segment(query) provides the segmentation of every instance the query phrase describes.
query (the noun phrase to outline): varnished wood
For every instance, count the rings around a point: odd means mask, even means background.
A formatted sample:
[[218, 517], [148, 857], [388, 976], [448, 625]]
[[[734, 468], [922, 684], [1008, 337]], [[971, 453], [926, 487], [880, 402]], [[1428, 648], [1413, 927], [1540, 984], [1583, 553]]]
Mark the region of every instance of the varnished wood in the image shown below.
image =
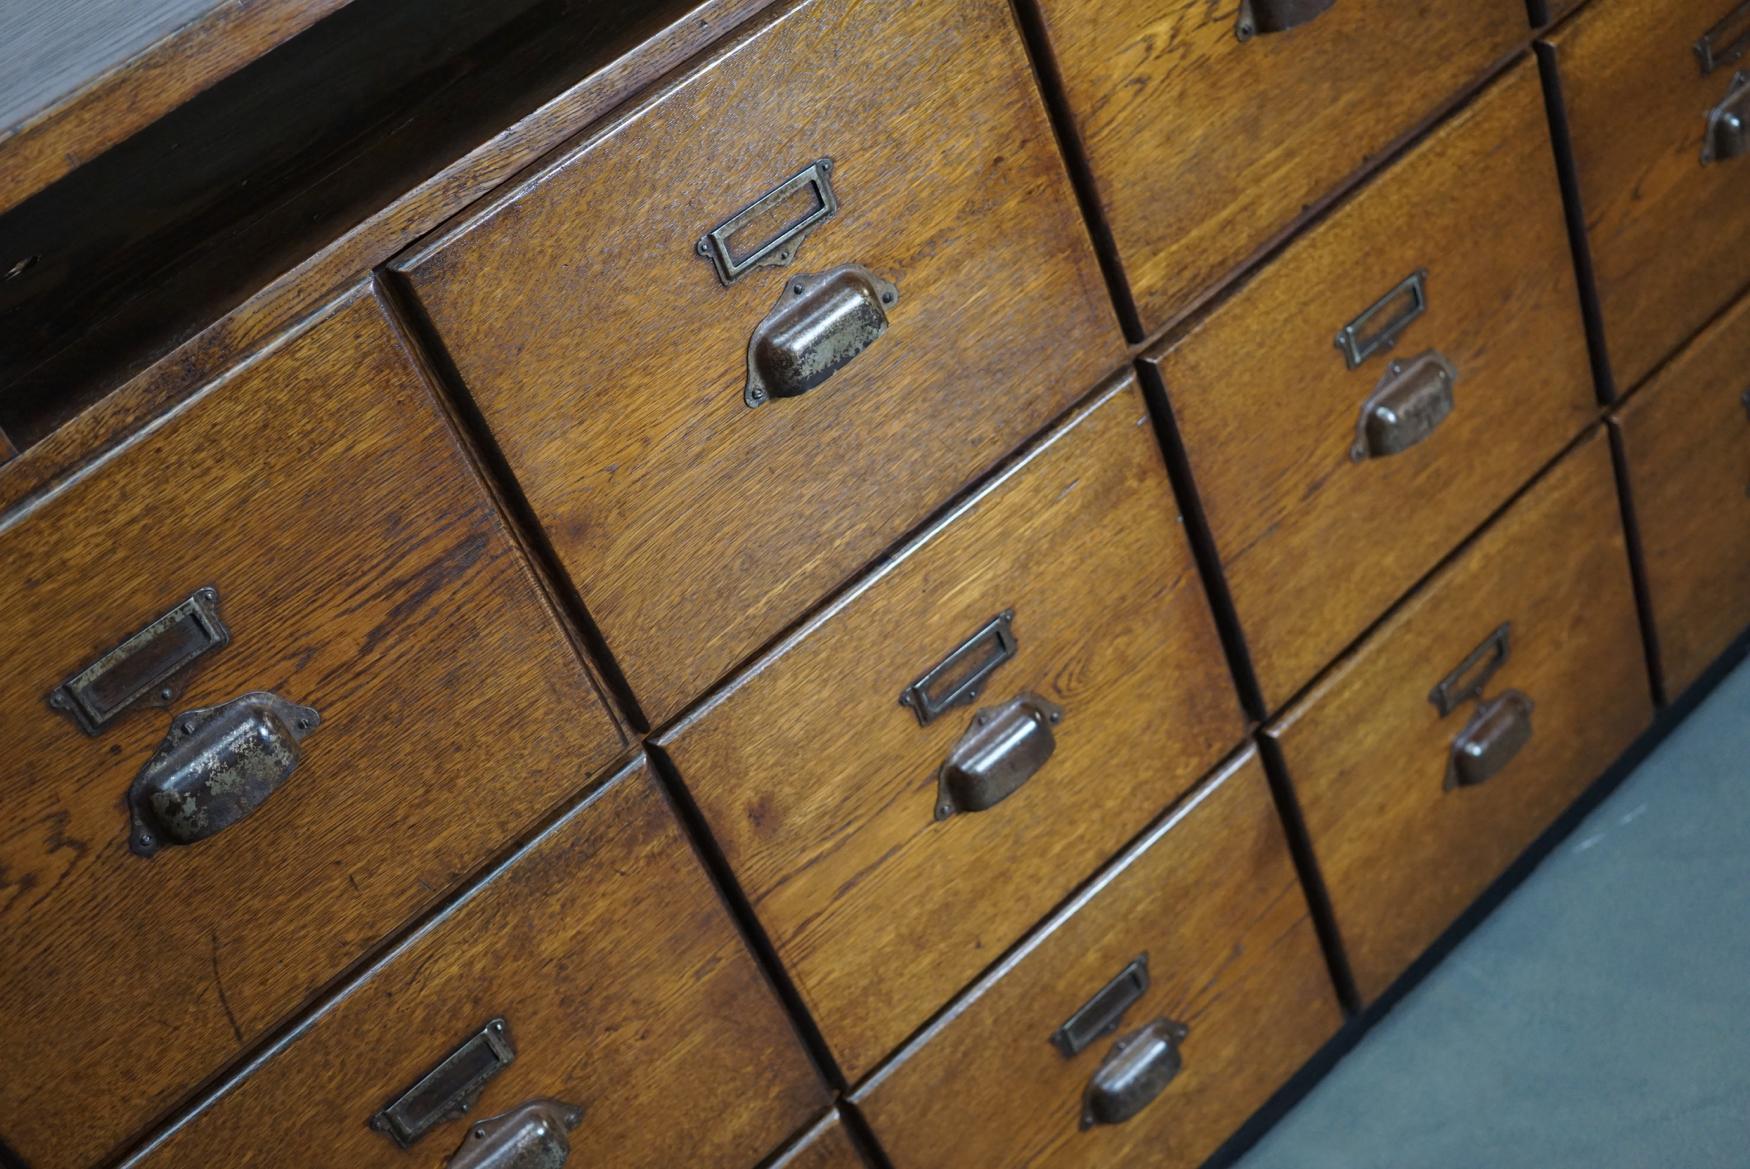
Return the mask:
[[1566, 109], [1613, 378], [1619, 391], [1628, 392], [1750, 282], [1739, 241], [1750, 238], [1750, 198], [1744, 197], [1750, 160], [1734, 159], [1704, 167], [1701, 162], [1706, 112], [1725, 98], [1738, 63], [1703, 76], [1692, 46], [1735, 7], [1739, 0], [1599, 0], [1551, 38]]
[[791, 1147], [770, 1163], [769, 1169], [866, 1169], [866, 1162], [857, 1151], [837, 1111], [830, 1113], [811, 1129]]
[[[1566, 458], [1267, 731], [1281, 745], [1349, 962], [1364, 998], [1373, 999], [1647, 726], [1653, 714], [1608, 446], [1600, 430]], [[1471, 715], [1472, 702], [1443, 719], [1428, 697], [1432, 689], [1503, 622], [1511, 622], [1511, 654], [1484, 691], [1488, 697], [1517, 688], [1535, 703], [1532, 738], [1503, 771], [1478, 788], [1443, 789], [1449, 745]]]
[[[1589, 423], [1598, 411], [1536, 66], [1526, 59], [1473, 103], [1317, 226], [1154, 358], [1164, 381], [1268, 708], [1277, 709]], [[1458, 370], [1453, 413], [1425, 441], [1397, 455], [1354, 463], [1349, 456], [1362, 406], [1394, 361], [1430, 350], [1441, 352]], [[1418, 268], [1427, 270], [1428, 311], [1402, 334], [1394, 348], [1350, 371], [1332, 336]]]
[[[531, 80], [511, 62], [506, 70], [521, 82], [513, 102], [535, 102], [512, 123], [485, 122], [477, 138], [457, 144], [461, 156], [443, 155], [428, 179], [398, 169], [335, 205], [336, 182], [319, 183], [325, 197], [312, 223], [309, 203], [284, 204], [241, 227], [247, 245], [232, 249], [252, 256], [247, 272], [216, 283], [208, 278], [198, 294], [178, 290], [185, 307], [168, 336], [152, 335], [125, 353], [111, 340], [77, 360], [78, 375], [63, 366], [38, 375], [61, 386], [53, 396], [58, 417], [35, 424], [26, 454], [0, 469], [0, 512], [50, 487], [252, 353], [470, 202], [484, 195], [635, 91], [749, 16], [770, 0], [703, 0], [676, 14], [622, 54], [593, 62], [583, 76], [549, 96], [527, 93]], [[478, 86], [467, 95], [446, 91], [446, 101], [428, 103], [428, 115], [464, 129], [479, 120]], [[209, 242], [202, 254], [225, 253], [225, 241]], [[375, 157], [366, 145], [358, 153], [367, 163]]]
[[[495, 509], [374, 300], [356, 294], [324, 320], [210, 390], [76, 481], [0, 529], [0, 639], [9, 647], [0, 700], [9, 765], [3, 782], [9, 814], [0, 848], [0, 1039], [29, 1056], [31, 1075], [0, 1077], [0, 1136], [38, 1169], [85, 1166], [264, 1035], [414, 914], [434, 903], [613, 760], [624, 741]], [[200, 586], [216, 585], [232, 643], [203, 661], [175, 709], [213, 706], [260, 688], [317, 708], [323, 717], [290, 781], [251, 818], [202, 843], [144, 860], [129, 853], [125, 793], [170, 726], [166, 711], [136, 710], [91, 739], [44, 702], [59, 683]]]
[[[804, 609], [1084, 391], [1122, 356], [1110, 307], [1007, 4], [991, 0], [916, 7], [816, 0], [792, 8], [665, 93], [400, 264], [650, 720], [658, 724], [803, 613]], [[889, 332], [818, 390], [752, 411], [743, 402], [749, 337], [793, 275], [857, 261], [900, 286]], [[810, 162], [832, 156], [839, 215], [814, 231], [789, 269], [762, 269], [725, 289], [693, 246], [700, 236]]]
[[[24, 36], [17, 20], [35, 28], [37, 21], [79, 21], [81, 29], [67, 38], [77, 49], [52, 76], [33, 75], [33, 83], [46, 87], [10, 103], [10, 115], [0, 119], [0, 214], [8, 210], [213, 85], [261, 57], [352, 0], [203, 0], [179, 5], [187, 19], [170, 23], [134, 4], [133, 28], [117, 27], [121, 4], [110, 4], [99, 13], [88, 12], [89, 4], [67, 5], [41, 0], [29, 11], [9, 14], [8, 40]], [[38, 29], [39, 40], [49, 36], [48, 29]], [[148, 27], [162, 34], [140, 35]]]
[[[1341, 1019], [1305, 903], [1257, 757], [1250, 752], [1229, 765], [1029, 941], [1025, 949], [988, 978], [854, 1097], [896, 1169], [960, 1169], [969, 1165], [1032, 1169], [1130, 1165], [1188, 1169], [1201, 1164], [1336, 1028]], [[1181, 1070], [1160, 1096], [1122, 1125], [1078, 1131], [1084, 1089], [1115, 1040], [1163, 1016], [1188, 1026]], [[1066, 1059], [1049, 1041], [1055, 1029], [1140, 953], [1149, 956], [1150, 989], [1125, 1014], [1117, 1033]]]
[[[940, 528], [662, 741], [847, 1077], [856, 1080], [970, 981], [1240, 740], [1243, 720], [1140, 396], [1128, 382]], [[972, 708], [957, 708], [922, 727], [899, 694], [994, 615], [1012, 607], [1019, 652], [985, 684], [974, 706], [994, 707], [1030, 690], [1064, 708], [1053, 756], [1024, 787], [994, 808], [936, 822], [937, 771], [974, 716]]]
[[1352, 174], [1367, 164], [1528, 36], [1524, 0], [1343, 0], [1302, 28], [1241, 41], [1235, 35], [1238, 0], [1039, 0], [1053, 51], [1061, 67], [1070, 108], [1146, 334], [1166, 326]]
[[[585, 1108], [584, 1119], [571, 1135], [571, 1163], [633, 1169], [746, 1169], [826, 1102], [826, 1094], [776, 1000], [735, 930], [646, 767], [640, 762], [534, 842], [484, 888], [372, 970], [310, 1024], [161, 1143], [128, 1162], [130, 1169], [207, 1169], [216, 1165], [295, 1169], [316, 1165], [368, 1169], [438, 1164], [461, 1144], [470, 1121], [507, 1111], [534, 1097], [554, 1097]], [[381, 1107], [495, 1015], [505, 1017], [518, 1052], [514, 1062], [489, 1082], [469, 1117], [442, 1124], [405, 1152], [365, 1123]]]
[[1750, 623], [1750, 398], [1750, 299], [1739, 302], [1660, 371], [1623, 408], [1617, 419], [1621, 431], [1667, 693], [1674, 697], [1690, 686]]

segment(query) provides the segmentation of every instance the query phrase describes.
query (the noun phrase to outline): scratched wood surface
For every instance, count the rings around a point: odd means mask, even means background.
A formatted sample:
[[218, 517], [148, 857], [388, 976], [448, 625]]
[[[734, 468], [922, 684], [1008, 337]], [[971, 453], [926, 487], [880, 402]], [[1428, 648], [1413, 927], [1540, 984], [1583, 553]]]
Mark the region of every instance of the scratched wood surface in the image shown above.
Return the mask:
[[1235, 35], [1238, 0], [1040, 0], [1049, 40], [1063, 74], [1066, 96], [1146, 335], [1170, 323], [1349, 176], [1363, 168], [1529, 35], [1524, 0], [1342, 0], [1306, 26], [1241, 42]]
[[[1241, 740], [1244, 722], [1141, 396], [1128, 380], [936, 533], [900, 554], [886, 571], [662, 740], [832, 1050], [852, 1081], [869, 1070]], [[1053, 756], [1020, 790], [990, 810], [934, 821], [938, 768], [971, 723], [973, 708], [952, 709], [925, 726], [896, 701], [900, 693], [993, 617], [1012, 608], [1018, 653], [983, 685], [974, 708], [994, 707], [1030, 690], [1063, 708]]]
[[1674, 697], [1686, 689], [1750, 622], [1750, 371], [1750, 298], [1744, 298], [1686, 348], [1631, 398], [1618, 415], [1667, 694]]
[[1723, 101], [1742, 62], [1703, 75], [1693, 46], [1708, 30], [1739, 7], [1739, 0], [1605, 0], [1592, 4], [1551, 38], [1564, 98], [1613, 377], [1618, 392], [1627, 393], [1750, 283], [1750, 272], [1741, 243], [1750, 236], [1750, 199], [1745, 196], [1747, 159], [1701, 164], [1707, 110]]
[[[0, 1138], [36, 1169], [77, 1169], [98, 1160], [271, 1030], [417, 912], [433, 904], [609, 764], [624, 742], [526, 562], [373, 299], [360, 295], [265, 359], [237, 373], [76, 482], [0, 528], [0, 639], [9, 649], [0, 681], [0, 733], [10, 760], [0, 781], [8, 808], [0, 849], [0, 1043], [30, 1055], [28, 1074], [0, 1076]], [[212, 706], [264, 689], [321, 712], [296, 773], [251, 817], [207, 841], [145, 859], [130, 854], [124, 795], [169, 728], [168, 711], [139, 709], [89, 738], [44, 701], [58, 684], [203, 585], [216, 585], [232, 644], [204, 659], [175, 710]]]
[[[560, 161], [399, 263], [652, 724], [662, 723], [971, 479], [1077, 399], [1124, 357], [1116, 322], [1008, 5], [1000, 0], [904, 5], [818, 0], [796, 6]], [[822, 387], [751, 410], [743, 402], [749, 338], [793, 276], [853, 261], [899, 284], [889, 331]], [[726, 289], [693, 247], [697, 238], [808, 164], [830, 156], [840, 212], [812, 233], [789, 269], [760, 269]]]
[[[1597, 417], [1597, 404], [1536, 64], [1527, 58], [1473, 103], [1307, 233], [1176, 341], [1153, 356], [1179, 427], [1268, 709], [1278, 708]], [[1457, 369], [1453, 413], [1423, 442], [1392, 457], [1350, 461], [1360, 411], [1391, 363], [1433, 349]], [[1332, 336], [1417, 270], [1426, 271], [1427, 311], [1404, 330], [1393, 349], [1350, 370]]]
[[[646, 766], [639, 762], [534, 842], [484, 888], [372, 970], [293, 1039], [163, 1141], [127, 1163], [130, 1169], [207, 1169], [211, 1167], [392, 1169], [437, 1164], [461, 1145], [471, 1122], [511, 1110], [532, 1097], [556, 1098], [584, 1108], [583, 1121], [570, 1135], [571, 1163], [631, 1169], [748, 1169], [823, 1106], [828, 1098], [770, 987], [735, 929]], [[441, 1124], [406, 1151], [366, 1126], [370, 1116], [497, 1015], [505, 1018], [518, 1053], [514, 1062], [490, 1081], [469, 1116]], [[797, 1169], [854, 1169], [855, 1161], [817, 1159]]]
[[[1016, 957], [966, 995], [954, 1010], [853, 1096], [896, 1169], [963, 1169], [968, 1166], [1038, 1169], [1129, 1165], [1179, 1169], [1198, 1167], [1337, 1027], [1342, 1019], [1262, 769], [1250, 751], [1228, 765], [1036, 935]], [[1188, 1026], [1180, 1071], [1157, 1098], [1124, 1124], [1079, 1131], [1084, 1089], [1115, 1040], [1162, 1016]], [[1150, 989], [1124, 1014], [1117, 1033], [1066, 1059], [1049, 1041], [1056, 1029], [1141, 953], [1149, 958]]]
[[[1569, 455], [1267, 731], [1282, 747], [1320, 871], [1332, 899], [1344, 950], [1364, 999], [1375, 998], [1650, 723], [1652, 707], [1608, 445], [1600, 429]], [[1479, 787], [1444, 789], [1448, 751], [1475, 703], [1442, 718], [1429, 698], [1432, 689], [1505, 621], [1511, 623], [1509, 656], [1484, 691], [1487, 698], [1517, 688], [1534, 702], [1532, 738], [1502, 771]]]

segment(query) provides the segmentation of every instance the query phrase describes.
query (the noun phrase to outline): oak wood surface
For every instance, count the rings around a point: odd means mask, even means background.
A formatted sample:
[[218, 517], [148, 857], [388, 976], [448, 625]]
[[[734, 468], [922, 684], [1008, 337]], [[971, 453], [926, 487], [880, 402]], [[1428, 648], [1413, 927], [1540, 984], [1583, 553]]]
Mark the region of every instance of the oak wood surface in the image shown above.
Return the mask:
[[[375, 301], [361, 293], [260, 361], [238, 371], [64, 489], [0, 527], [0, 634], [9, 654], [0, 682], [0, 723], [10, 762], [1, 784], [10, 808], [0, 850], [0, 1042], [29, 1055], [29, 1074], [0, 1077], [0, 1136], [36, 1169], [87, 1165], [263, 1036], [414, 914], [437, 901], [611, 762], [625, 742], [511, 536]], [[253, 816], [212, 839], [143, 859], [129, 853], [125, 793], [171, 723], [165, 710], [136, 710], [89, 738], [44, 701], [62, 681], [203, 585], [216, 585], [232, 643], [202, 661], [174, 710], [219, 705], [252, 690], [270, 690], [321, 712], [296, 774]]]
[[[1597, 406], [1536, 66], [1527, 58], [1415, 149], [1334, 211], [1153, 359], [1163, 379], [1265, 698], [1274, 711], [1595, 418]], [[1432, 348], [1457, 368], [1453, 413], [1425, 441], [1397, 455], [1354, 463], [1349, 456], [1363, 404], [1385, 375], [1389, 363]], [[1332, 336], [1419, 268], [1427, 271], [1428, 310], [1402, 333], [1393, 349], [1350, 371]]]
[[4, 15], [0, 61], [8, 82], [0, 93], [0, 213], [7, 211], [219, 81], [261, 57], [352, 0], [155, 0], [151, 3], [38, 0], [14, 0]]
[[[310, 205], [282, 206], [237, 227], [256, 259], [252, 277], [221, 295], [203, 288], [198, 311], [176, 331], [158, 334], [138, 355], [107, 348], [109, 362], [85, 368], [76, 378], [63, 369], [42, 374], [64, 379], [60, 420], [36, 433], [20, 457], [0, 467], [0, 511], [7, 510], [58, 483], [245, 357], [259, 351], [382, 262], [582, 129], [633, 92], [742, 22], [770, 0], [703, 0], [683, 8], [622, 54], [594, 62], [581, 76], [546, 96], [534, 95], [526, 111], [486, 125], [478, 138], [438, 161], [427, 178], [396, 170], [391, 193], [374, 187], [337, 198], [338, 183], [320, 184], [326, 193], [312, 225]], [[461, 97], [435, 107], [457, 126], [472, 123]], [[264, 251], [258, 241], [265, 236], [280, 241]], [[223, 251], [224, 239], [199, 250]], [[0, 268], [21, 258], [9, 255]]]
[[1598, 0], [1551, 37], [1559, 72], [1614, 383], [1620, 392], [1628, 392], [1750, 282], [1741, 242], [1750, 237], [1749, 158], [1701, 165], [1707, 111], [1725, 98], [1738, 63], [1703, 76], [1693, 47], [1699, 38], [1737, 6], [1738, 0]]
[[797, 1143], [770, 1164], [769, 1169], [866, 1169], [866, 1162], [857, 1151], [838, 1113], [831, 1112], [799, 1139]]
[[[898, 6], [817, 0], [791, 8], [715, 60], [399, 263], [652, 723], [661, 723], [978, 473], [1072, 402], [1122, 356], [1114, 318], [1008, 6], [998, 0]], [[749, 337], [793, 275], [859, 262], [899, 285], [888, 333], [818, 390], [755, 410], [743, 405]], [[831, 156], [840, 212], [813, 232], [789, 269], [760, 269], [726, 289], [693, 247], [697, 238], [810, 162]]]
[[1235, 36], [1238, 0], [1040, 0], [1050, 43], [1063, 72], [1069, 105], [1146, 334], [1167, 325], [1345, 179], [1365, 166], [1528, 36], [1524, 0], [1343, 0], [1303, 27], [1241, 41]]
[[[1588, 437], [1267, 731], [1282, 749], [1350, 966], [1365, 1000], [1375, 998], [1650, 723], [1652, 708], [1608, 446], [1600, 430]], [[1429, 698], [1432, 689], [1503, 622], [1511, 622], [1510, 654], [1484, 691], [1486, 698], [1517, 688], [1535, 703], [1532, 738], [1501, 772], [1479, 787], [1444, 789], [1449, 746], [1473, 711], [1471, 702], [1443, 719]]]
[[[641, 761], [543, 835], [458, 908], [399, 948], [236, 1085], [129, 1165], [130, 1169], [226, 1166], [297, 1169], [313, 1165], [371, 1169], [437, 1164], [460, 1145], [471, 1121], [507, 1111], [534, 1097], [553, 1097], [585, 1108], [582, 1124], [570, 1134], [571, 1163], [641, 1169], [747, 1169], [826, 1102], [826, 1092], [645, 766]], [[406, 1152], [365, 1124], [374, 1113], [495, 1015], [506, 1018], [518, 1054], [489, 1084], [468, 1117], [437, 1127]]]
[[[1002, 1166], [1007, 1169], [1084, 1166], [1190, 1168], [1199, 1165], [1338, 1027], [1340, 1016], [1304, 898], [1257, 757], [1250, 751], [1230, 764], [1032, 938], [1017, 956], [979, 986], [854, 1097], [896, 1169]], [[1159, 1097], [1123, 1125], [1077, 1131], [1084, 1088], [1115, 1040], [1108, 1037], [1067, 1059], [1048, 1041], [1062, 1023], [1140, 953], [1149, 956], [1150, 989], [1124, 1014], [1118, 1038], [1162, 1016], [1188, 1026], [1182, 1069]]]
[[1626, 403], [1618, 415], [1667, 693], [1675, 696], [1688, 687], [1750, 623], [1750, 372], [1750, 299], [1742, 299], [1660, 371]]
[[[855, 1082], [1240, 741], [1244, 723], [1139, 392], [1127, 381], [956, 516], [662, 740], [846, 1076]], [[1053, 756], [1020, 790], [993, 808], [934, 821], [938, 768], [980, 710], [1030, 691], [1064, 708]], [[1012, 607], [1018, 653], [988, 679], [972, 708], [958, 707], [924, 726], [897, 700], [902, 691], [995, 615]]]

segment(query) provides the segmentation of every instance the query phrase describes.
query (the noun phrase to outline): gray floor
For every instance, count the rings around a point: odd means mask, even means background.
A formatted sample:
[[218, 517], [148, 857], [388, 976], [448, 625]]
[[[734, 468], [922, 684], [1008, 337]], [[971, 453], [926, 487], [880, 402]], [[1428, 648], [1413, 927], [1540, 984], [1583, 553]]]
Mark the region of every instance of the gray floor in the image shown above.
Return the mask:
[[1741, 666], [1490, 916], [1421, 983], [1243, 1160], [1238, 1169], [1743, 1169], [1750, 1164], [1750, 665]]

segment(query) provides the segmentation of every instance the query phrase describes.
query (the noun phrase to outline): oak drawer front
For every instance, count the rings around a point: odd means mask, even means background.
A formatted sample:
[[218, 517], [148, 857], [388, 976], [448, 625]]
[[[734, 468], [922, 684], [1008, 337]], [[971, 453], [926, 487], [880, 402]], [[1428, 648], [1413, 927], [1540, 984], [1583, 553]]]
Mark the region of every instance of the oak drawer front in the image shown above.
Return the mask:
[[[1071, 112], [1146, 333], [1180, 316], [1197, 298], [1291, 227], [1304, 211], [1425, 119], [1528, 34], [1524, 0], [1338, 0], [1305, 25], [1239, 38], [1240, 3], [1229, 0], [1040, 0], [1049, 42], [1061, 69]], [[1317, 6], [1307, 0], [1251, 0], [1262, 26], [1272, 11]]]
[[1720, 61], [1704, 74], [1698, 45], [1717, 27], [1709, 52], [1718, 57], [1750, 27], [1741, 0], [1598, 0], [1552, 37], [1571, 137], [1612, 373], [1618, 389], [1627, 392], [1750, 282], [1742, 244], [1750, 235], [1750, 200], [1745, 197], [1750, 158], [1722, 158], [1703, 164], [1711, 113], [1738, 93], [1737, 109], [1750, 118], [1750, 90], [1734, 89], [1747, 61]]
[[360, 294], [269, 355], [236, 372], [0, 532], [0, 635], [9, 655], [0, 679], [8, 826], [0, 842], [0, 1040], [29, 1072], [0, 1078], [0, 1138], [38, 1169], [90, 1165], [267, 1032], [324, 985], [607, 766], [622, 748], [620, 734], [434, 400], [374, 300]]
[[770, 1163], [770, 1169], [867, 1169], [867, 1163], [857, 1151], [836, 1110], [814, 1126], [789, 1148]]
[[1267, 732], [1280, 744], [1358, 987], [1367, 1000], [1377, 996], [1650, 723], [1651, 703], [1607, 441], [1599, 431], [1564, 459]]
[[[1048, 443], [662, 741], [841, 1066], [853, 1081], [873, 1066], [1176, 798], [1244, 735], [1242, 716], [1139, 392], [1128, 380], [1080, 414]], [[969, 688], [977, 691], [921, 724], [917, 709]]]
[[1187, 452], [1268, 707], [1276, 710], [1596, 417], [1597, 407], [1536, 68], [1527, 59], [1397, 164], [1339, 208], [1155, 359]]
[[[651, 722], [661, 723], [977, 474], [1053, 418], [1124, 357], [1114, 317], [1007, 3], [997, 0], [908, 5], [818, 0], [800, 5], [403, 265], [406, 274]], [[798, 337], [859, 344], [885, 319], [888, 329], [814, 390], [782, 398], [785, 361], [808, 367]], [[787, 267], [752, 267], [725, 287], [709, 258], [714, 231], [736, 261], [780, 240]], [[823, 182], [838, 208], [798, 242], [777, 228], [824, 206]], [[801, 181], [742, 227], [732, 217], [795, 175]], [[758, 408], [748, 406], [751, 347], [772, 388]], [[749, 341], [770, 316], [760, 347]]]
[[[1032, 939], [854, 1097], [896, 1169], [1002, 1166], [1014, 1169], [1083, 1166], [1197, 1167], [1327, 1039], [1341, 1022], [1326, 968], [1261, 768], [1250, 751], [1229, 765]], [[1157, 1087], [1158, 1095], [1113, 1092], [1119, 1046], [1141, 1063], [1131, 1081]]]
[[[266, 1169], [329, 1165], [366, 1169], [438, 1164], [504, 1115], [533, 1100], [550, 1100], [583, 1113], [567, 1136], [573, 1164], [655, 1169], [684, 1164], [709, 1169], [746, 1169], [827, 1102], [823, 1088], [645, 765], [640, 761], [543, 834], [458, 907], [405, 944], [194, 1117], [128, 1164], [153, 1169], [248, 1164]], [[450, 1091], [478, 1080], [484, 1085], [465, 1117], [439, 1120]], [[502, 1020], [514, 1059], [469, 1046], [493, 1020]], [[467, 1078], [439, 1070], [452, 1052], [466, 1049]], [[430, 1086], [415, 1103], [403, 1099], [412, 1085]]]
[[1684, 350], [1625, 405], [1618, 416], [1667, 692], [1674, 697], [1686, 689], [1750, 622], [1750, 373], [1750, 297], [1746, 297]]

